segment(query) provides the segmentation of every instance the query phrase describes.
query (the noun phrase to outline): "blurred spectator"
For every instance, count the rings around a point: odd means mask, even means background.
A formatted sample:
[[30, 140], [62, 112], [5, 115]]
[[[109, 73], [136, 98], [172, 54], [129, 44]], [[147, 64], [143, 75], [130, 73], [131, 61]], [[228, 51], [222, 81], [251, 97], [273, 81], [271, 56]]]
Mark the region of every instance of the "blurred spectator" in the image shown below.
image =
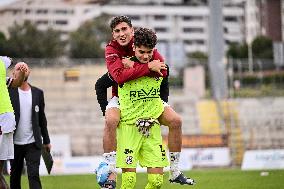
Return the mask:
[[[29, 68], [27, 72], [26, 72], [24, 81], [20, 87], [15, 89], [9, 89], [9, 91], [13, 107], [15, 111], [16, 123], [16, 129], [14, 135], [14, 144], [15, 156], [13, 160], [11, 166], [11, 172], [10, 183], [11, 189], [21, 189], [21, 176], [25, 159], [26, 162], [29, 184], [30, 189], [42, 189], [39, 173], [39, 167], [40, 163], [41, 151], [42, 150], [50, 151], [51, 146], [48, 132], [47, 127], [47, 122], [44, 109], [45, 107], [44, 94], [42, 90], [31, 85], [27, 82], [30, 72]], [[17, 69], [12, 73], [17, 75]]]

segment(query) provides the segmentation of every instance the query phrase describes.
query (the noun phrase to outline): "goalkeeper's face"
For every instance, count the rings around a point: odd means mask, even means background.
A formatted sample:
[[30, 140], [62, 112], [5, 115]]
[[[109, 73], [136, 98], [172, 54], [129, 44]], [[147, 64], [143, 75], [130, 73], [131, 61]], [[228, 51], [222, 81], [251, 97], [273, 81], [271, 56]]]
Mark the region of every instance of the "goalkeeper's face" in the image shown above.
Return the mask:
[[153, 52], [154, 50], [153, 48], [149, 48], [142, 45], [142, 46], [139, 47], [135, 46], [134, 47], [135, 56], [139, 61], [141, 63], [147, 63], [151, 61], [149, 60], [151, 60], [153, 56]]

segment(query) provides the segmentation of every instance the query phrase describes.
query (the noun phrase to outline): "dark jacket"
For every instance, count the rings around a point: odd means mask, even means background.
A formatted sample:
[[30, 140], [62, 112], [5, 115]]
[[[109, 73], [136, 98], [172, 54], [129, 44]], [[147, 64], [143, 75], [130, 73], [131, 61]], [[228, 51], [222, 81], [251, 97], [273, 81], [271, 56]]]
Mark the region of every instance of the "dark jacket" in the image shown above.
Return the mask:
[[[47, 122], [44, 109], [45, 109], [44, 93], [41, 89], [31, 86], [32, 98], [32, 123], [33, 133], [35, 140], [36, 146], [41, 149], [42, 145], [43, 144], [49, 144], [50, 140], [47, 128]], [[14, 108], [16, 123], [16, 127], [17, 129], [18, 125], [20, 117], [20, 106], [18, 88], [10, 88], [9, 91], [10, 96], [13, 108]]]

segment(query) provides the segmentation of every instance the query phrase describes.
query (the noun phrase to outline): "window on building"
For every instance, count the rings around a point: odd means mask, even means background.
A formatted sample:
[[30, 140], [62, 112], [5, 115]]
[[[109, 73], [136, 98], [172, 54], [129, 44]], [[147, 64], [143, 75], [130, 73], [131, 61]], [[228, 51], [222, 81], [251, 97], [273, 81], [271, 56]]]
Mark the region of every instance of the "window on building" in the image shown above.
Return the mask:
[[225, 16], [224, 19], [225, 21], [232, 22], [237, 22], [237, 17], [233, 16]]
[[30, 14], [31, 13], [31, 9], [26, 9], [25, 12], [26, 14]]
[[55, 14], [68, 14], [69, 11], [64, 9], [57, 9], [56, 11], [55, 9]]
[[204, 29], [203, 28], [199, 28], [185, 27], [187, 28], [183, 28], [183, 32], [186, 33], [203, 33], [204, 31]]
[[129, 15], [128, 17], [132, 20], [140, 20], [140, 16], [138, 15]]
[[13, 10], [13, 14], [16, 15], [21, 13], [23, 11], [19, 10]]
[[167, 32], [167, 28], [161, 27], [155, 27], [154, 30], [158, 33], [162, 33]]
[[154, 15], [154, 19], [157, 20], [166, 20], [166, 16], [164, 15]]
[[38, 14], [47, 14], [48, 12], [48, 10], [46, 9], [39, 9], [35, 12]]
[[55, 23], [57, 25], [67, 25], [68, 23], [68, 21], [66, 20], [56, 20]]
[[190, 45], [204, 45], [205, 43], [205, 41], [200, 39], [196, 39], [198, 40], [186, 40], [182, 41], [185, 43], [183, 44]]
[[205, 43], [204, 40], [195, 40], [195, 43], [199, 45], [203, 45]]
[[183, 16], [183, 20], [186, 21], [192, 21], [203, 20], [203, 16]]
[[48, 23], [48, 21], [46, 20], [37, 20], [35, 23], [38, 25], [47, 25]]
[[192, 45], [194, 43], [190, 40], [184, 40], [184, 44], [188, 45]]
[[228, 33], [228, 28], [226, 27], [223, 28], [224, 32], [224, 33]]
[[231, 41], [230, 41], [226, 39], [225, 42], [226, 45], [231, 45], [232, 44]]

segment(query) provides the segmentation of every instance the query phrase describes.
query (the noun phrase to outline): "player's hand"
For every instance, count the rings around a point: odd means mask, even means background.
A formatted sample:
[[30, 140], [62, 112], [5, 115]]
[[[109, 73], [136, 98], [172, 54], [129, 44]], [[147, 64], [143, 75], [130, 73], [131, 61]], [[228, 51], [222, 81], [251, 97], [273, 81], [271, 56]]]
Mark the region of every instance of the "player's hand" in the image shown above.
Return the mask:
[[162, 76], [164, 75], [162, 73], [161, 70], [167, 70], [167, 68], [166, 64], [163, 64], [165, 63], [160, 61], [160, 60], [154, 60], [148, 63], [148, 67], [150, 70], [158, 73]]
[[19, 65], [15, 68], [18, 70], [24, 73], [28, 72], [28, 67], [25, 63], [21, 62], [22, 63], [18, 63]]
[[51, 144], [43, 144], [43, 148], [48, 152], [50, 152], [51, 148]]
[[123, 64], [125, 68], [132, 68], [134, 66], [134, 62], [132, 61], [128, 58], [123, 58], [122, 60], [122, 64]]

